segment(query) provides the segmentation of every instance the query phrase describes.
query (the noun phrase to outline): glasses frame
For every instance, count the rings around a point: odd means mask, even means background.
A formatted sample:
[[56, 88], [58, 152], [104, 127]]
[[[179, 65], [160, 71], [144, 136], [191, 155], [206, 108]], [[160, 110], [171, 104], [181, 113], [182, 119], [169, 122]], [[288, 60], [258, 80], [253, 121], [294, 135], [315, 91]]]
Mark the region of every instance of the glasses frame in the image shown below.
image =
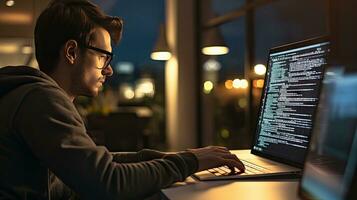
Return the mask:
[[96, 51], [103, 54], [107, 55], [107, 61], [106, 59], [105, 63], [103, 67], [97, 67], [95, 68], [100, 69], [102, 70], [108, 67], [113, 59], [114, 55], [113, 53], [99, 48], [88, 45], [85, 45], [82, 47]]

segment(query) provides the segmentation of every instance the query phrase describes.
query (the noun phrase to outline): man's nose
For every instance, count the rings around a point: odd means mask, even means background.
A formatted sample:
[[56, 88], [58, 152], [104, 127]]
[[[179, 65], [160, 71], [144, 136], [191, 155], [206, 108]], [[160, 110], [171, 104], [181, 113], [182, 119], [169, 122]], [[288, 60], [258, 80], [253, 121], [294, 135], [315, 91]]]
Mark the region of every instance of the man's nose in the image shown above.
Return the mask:
[[102, 75], [108, 76], [108, 77], [113, 75], [113, 70], [111, 66], [112, 65], [108, 65], [108, 67], [104, 68], [102, 71]]

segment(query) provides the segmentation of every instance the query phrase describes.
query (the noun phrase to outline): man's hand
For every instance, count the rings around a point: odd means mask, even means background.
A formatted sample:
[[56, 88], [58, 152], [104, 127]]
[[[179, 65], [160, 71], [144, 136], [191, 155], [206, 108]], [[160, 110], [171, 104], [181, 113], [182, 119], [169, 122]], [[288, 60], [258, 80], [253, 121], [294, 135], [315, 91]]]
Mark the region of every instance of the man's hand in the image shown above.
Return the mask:
[[199, 171], [222, 166], [225, 165], [229, 167], [232, 170], [237, 167], [243, 173], [245, 169], [244, 164], [240, 161], [236, 155], [230, 153], [228, 149], [226, 147], [212, 146], [208, 146], [208, 147], [193, 149], [188, 149], [188, 151], [194, 154], [197, 158], [199, 163], [198, 170]]

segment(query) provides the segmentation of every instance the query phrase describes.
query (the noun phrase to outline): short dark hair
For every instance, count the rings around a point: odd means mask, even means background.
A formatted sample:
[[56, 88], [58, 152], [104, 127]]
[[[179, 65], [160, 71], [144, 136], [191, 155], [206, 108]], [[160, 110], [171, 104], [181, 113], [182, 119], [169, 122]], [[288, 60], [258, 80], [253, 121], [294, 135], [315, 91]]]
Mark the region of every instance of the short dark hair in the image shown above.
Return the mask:
[[88, 45], [93, 38], [94, 29], [99, 26], [107, 30], [115, 44], [120, 41], [122, 32], [123, 22], [119, 17], [114, 17], [107, 15], [96, 5], [86, 0], [53, 0], [48, 6], [40, 15], [37, 20], [35, 28], [35, 49], [36, 57], [40, 70], [46, 73], [51, 73], [58, 62], [60, 49], [68, 40], [72, 39], [83, 45]]

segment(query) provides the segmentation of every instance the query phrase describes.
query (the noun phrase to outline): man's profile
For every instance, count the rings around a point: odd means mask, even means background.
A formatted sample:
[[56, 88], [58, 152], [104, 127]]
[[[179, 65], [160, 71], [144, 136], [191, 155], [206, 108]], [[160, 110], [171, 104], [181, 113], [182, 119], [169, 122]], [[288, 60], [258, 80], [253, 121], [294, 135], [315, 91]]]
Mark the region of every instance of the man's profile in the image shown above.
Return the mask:
[[181, 181], [197, 171], [224, 165], [244, 170], [244, 167], [236, 156], [232, 154], [224, 147], [207, 147], [170, 154], [147, 149], [134, 153], [112, 153], [102, 146], [97, 146], [87, 134], [84, 124], [81, 118], [73, 104], [73, 100], [78, 96], [96, 96], [106, 79], [114, 73], [110, 64], [113, 55], [111, 42], [116, 43], [120, 41], [123, 23], [120, 18], [106, 15], [96, 5], [84, 0], [55, 0], [50, 3], [37, 20], [35, 30], [35, 39], [36, 57], [40, 70], [25, 66], [5, 67], [0, 70], [0, 199], [69, 199], [77, 197], [81, 199], [123, 199], [144, 198], [177, 181]]

